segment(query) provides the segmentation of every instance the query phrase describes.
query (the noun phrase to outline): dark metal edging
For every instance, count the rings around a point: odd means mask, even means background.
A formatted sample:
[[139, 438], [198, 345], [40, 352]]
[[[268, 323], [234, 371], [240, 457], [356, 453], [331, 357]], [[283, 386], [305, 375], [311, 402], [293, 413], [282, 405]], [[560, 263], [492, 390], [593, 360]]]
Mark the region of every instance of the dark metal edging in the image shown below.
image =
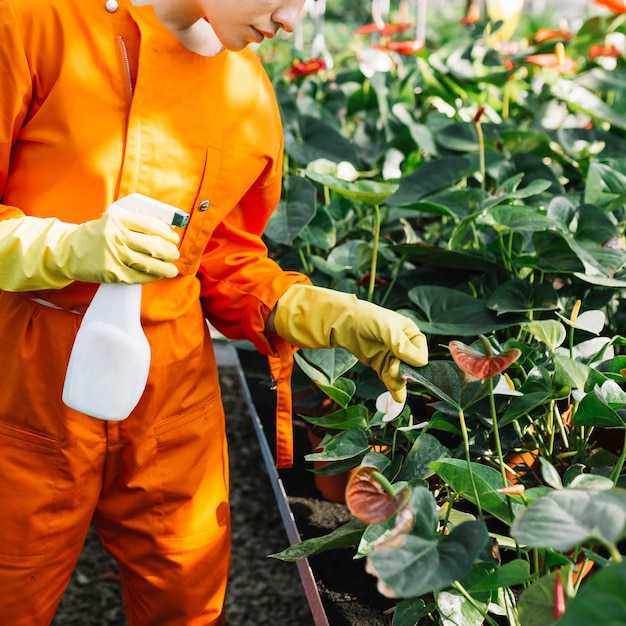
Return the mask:
[[[274, 459], [265, 435], [264, 429], [253, 402], [252, 397], [238, 355], [235, 355], [236, 367], [246, 401], [260, 446], [262, 454], [283, 523], [289, 542], [293, 544], [302, 541], [296, 524], [294, 516], [290, 508], [284, 486], [276, 468]], [[330, 626], [313, 574], [307, 559], [303, 558], [295, 561], [314, 621], [314, 626]]]

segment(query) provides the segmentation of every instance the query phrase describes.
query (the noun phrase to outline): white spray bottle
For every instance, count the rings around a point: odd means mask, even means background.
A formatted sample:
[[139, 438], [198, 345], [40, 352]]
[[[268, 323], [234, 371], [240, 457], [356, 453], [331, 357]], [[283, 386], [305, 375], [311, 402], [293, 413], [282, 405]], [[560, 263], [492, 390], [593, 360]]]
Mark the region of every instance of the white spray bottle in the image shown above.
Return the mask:
[[[142, 284], [129, 284], [113, 283], [100, 285], [84, 316], [74, 342], [67, 369], [62, 398], [66, 405], [90, 416], [105, 420], [120, 421], [126, 418], [136, 406], [145, 388], [150, 366], [150, 348], [142, 328], [140, 319], [142, 290]], [[115, 201], [109, 208], [120, 208], [154, 216], [169, 224], [176, 226], [186, 226], [190, 216], [181, 210], [143, 195], [135, 193]]]

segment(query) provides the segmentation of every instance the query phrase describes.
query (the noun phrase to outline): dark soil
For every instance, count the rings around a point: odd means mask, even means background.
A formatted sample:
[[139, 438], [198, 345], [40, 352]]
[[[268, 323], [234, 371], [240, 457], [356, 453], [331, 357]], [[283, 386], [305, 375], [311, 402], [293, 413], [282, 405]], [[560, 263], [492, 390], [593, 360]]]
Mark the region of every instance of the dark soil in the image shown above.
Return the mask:
[[[388, 626], [391, 622], [391, 610], [395, 603], [379, 593], [376, 588], [376, 579], [365, 572], [365, 559], [354, 560], [356, 549], [346, 548], [327, 552], [308, 558], [309, 564], [313, 572], [330, 626]], [[311, 466], [303, 457], [311, 452], [306, 423], [296, 416], [294, 420], [294, 468], [279, 471], [279, 476], [284, 486], [288, 502], [301, 538], [308, 539], [324, 535], [353, 518], [346, 505], [324, 499], [316, 488]], [[240, 351], [240, 359], [247, 383], [270, 448], [273, 452], [275, 448], [274, 395], [264, 358], [255, 353]]]

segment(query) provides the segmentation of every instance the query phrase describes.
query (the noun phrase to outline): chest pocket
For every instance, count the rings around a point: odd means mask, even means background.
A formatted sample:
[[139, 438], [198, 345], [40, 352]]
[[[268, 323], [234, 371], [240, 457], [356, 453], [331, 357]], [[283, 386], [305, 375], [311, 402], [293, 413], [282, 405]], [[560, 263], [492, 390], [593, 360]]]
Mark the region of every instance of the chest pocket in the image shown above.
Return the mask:
[[211, 210], [211, 206], [218, 183], [222, 167], [222, 155], [221, 151], [210, 146], [207, 150], [202, 178], [191, 210], [188, 225], [181, 231], [180, 258], [176, 263], [180, 274], [188, 274], [195, 273], [199, 266], [202, 253], [216, 225], [215, 211]]

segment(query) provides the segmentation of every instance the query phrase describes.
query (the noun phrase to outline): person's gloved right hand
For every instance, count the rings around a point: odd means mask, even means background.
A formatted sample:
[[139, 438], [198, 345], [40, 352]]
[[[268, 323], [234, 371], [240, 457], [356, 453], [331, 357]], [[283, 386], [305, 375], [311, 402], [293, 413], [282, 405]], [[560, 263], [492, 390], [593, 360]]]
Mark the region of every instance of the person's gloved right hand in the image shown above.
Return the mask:
[[0, 289], [7, 291], [24, 291], [62, 288], [76, 280], [97, 283], [149, 283], [164, 277], [175, 277], [179, 271], [173, 263], [179, 256], [177, 245], [180, 237], [171, 227], [154, 217], [116, 208], [108, 210], [101, 218], [79, 225], [62, 222], [55, 218], [40, 218], [28, 216], [0, 221]]

